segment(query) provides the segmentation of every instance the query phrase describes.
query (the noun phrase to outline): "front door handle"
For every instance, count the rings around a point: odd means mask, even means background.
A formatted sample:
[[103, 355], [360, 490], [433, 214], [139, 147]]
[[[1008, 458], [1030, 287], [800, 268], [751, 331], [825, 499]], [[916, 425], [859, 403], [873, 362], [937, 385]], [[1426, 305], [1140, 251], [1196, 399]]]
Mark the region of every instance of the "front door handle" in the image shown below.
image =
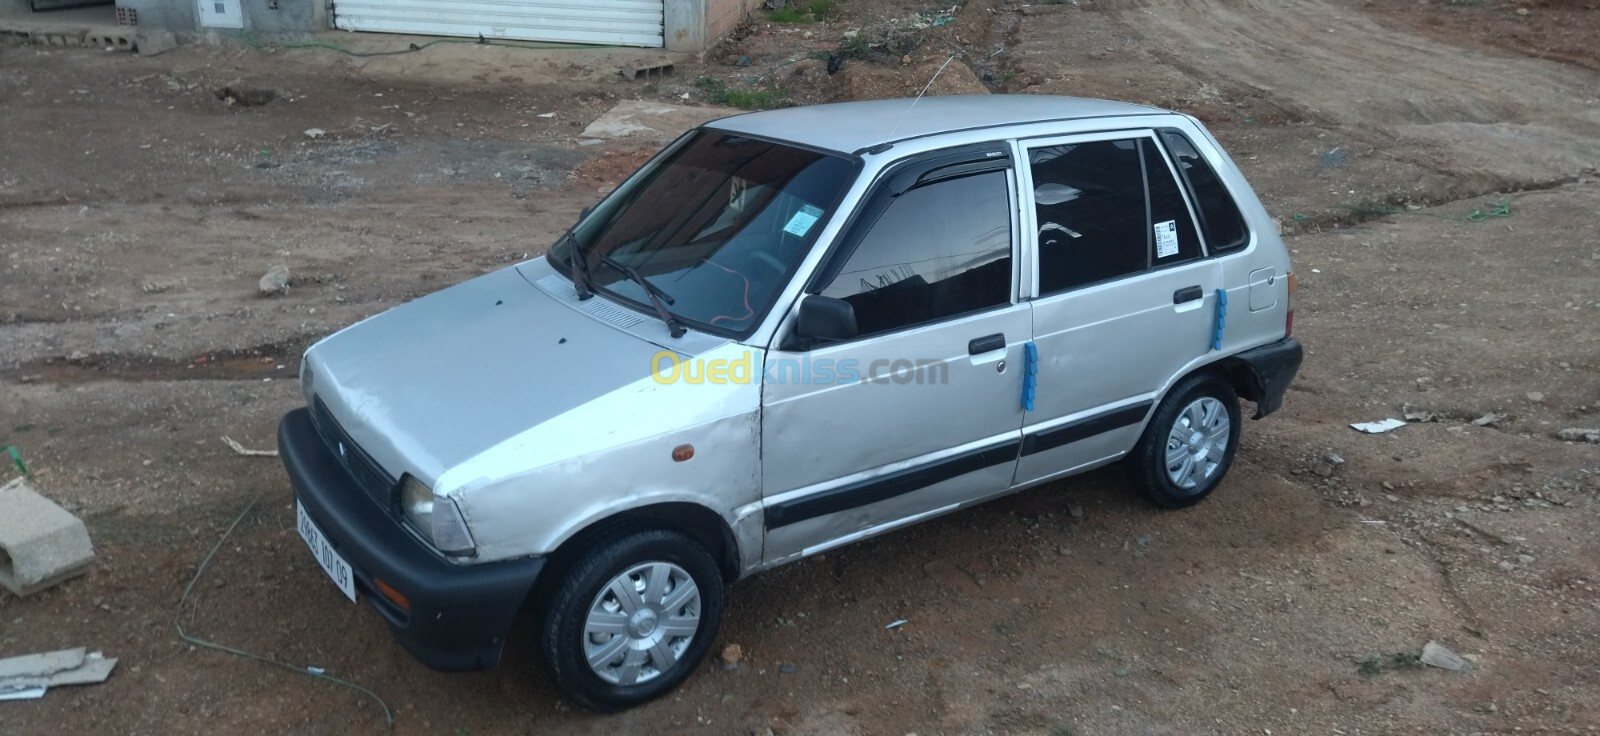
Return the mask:
[[969, 355], [977, 355], [993, 351], [1002, 349], [1006, 347], [1006, 340], [1003, 332], [969, 340]]
[[1204, 296], [1204, 291], [1200, 285], [1195, 285], [1175, 291], [1173, 295], [1173, 304], [1181, 304], [1200, 299]]

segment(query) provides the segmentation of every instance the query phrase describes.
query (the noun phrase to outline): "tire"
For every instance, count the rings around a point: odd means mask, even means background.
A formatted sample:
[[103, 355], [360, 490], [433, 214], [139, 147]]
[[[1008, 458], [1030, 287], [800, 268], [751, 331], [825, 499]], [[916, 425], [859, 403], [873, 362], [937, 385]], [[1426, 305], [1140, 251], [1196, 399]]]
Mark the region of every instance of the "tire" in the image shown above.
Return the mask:
[[562, 572], [541, 618], [541, 655], [555, 683], [564, 694], [582, 706], [597, 711], [617, 711], [647, 702], [672, 690], [696, 669], [711, 648], [724, 608], [723, 576], [711, 555], [692, 539], [675, 531], [653, 530], [632, 532], [598, 540], [593, 549]]
[[[1160, 507], [1174, 509], [1193, 505], [1207, 497], [1218, 486], [1230, 467], [1238, 447], [1241, 417], [1237, 392], [1227, 381], [1209, 374], [1197, 374], [1186, 378], [1174, 386], [1152, 415], [1138, 444], [1128, 459], [1127, 470], [1131, 482], [1149, 501]], [[1194, 424], [1201, 425], [1201, 431], [1189, 431]]]

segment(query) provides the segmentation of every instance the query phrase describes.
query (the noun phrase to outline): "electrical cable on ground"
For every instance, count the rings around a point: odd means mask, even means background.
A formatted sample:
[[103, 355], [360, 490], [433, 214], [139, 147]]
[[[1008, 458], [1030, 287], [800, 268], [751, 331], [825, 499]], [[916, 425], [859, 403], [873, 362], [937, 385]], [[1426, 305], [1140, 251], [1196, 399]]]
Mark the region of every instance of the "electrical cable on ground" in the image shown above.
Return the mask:
[[181, 621], [185, 605], [196, 585], [217, 553], [236, 528], [255, 507], [256, 499], [252, 498], [219, 538], [202, 560], [180, 598], [173, 619], [174, 627], [179, 638], [191, 644], [245, 658], [330, 682], [355, 691], [366, 696], [380, 706], [386, 726], [392, 731], [394, 723], [393, 712], [384, 700], [373, 691], [359, 684], [328, 674], [320, 668], [296, 666], [268, 657], [210, 641], [188, 633], [183, 627]]

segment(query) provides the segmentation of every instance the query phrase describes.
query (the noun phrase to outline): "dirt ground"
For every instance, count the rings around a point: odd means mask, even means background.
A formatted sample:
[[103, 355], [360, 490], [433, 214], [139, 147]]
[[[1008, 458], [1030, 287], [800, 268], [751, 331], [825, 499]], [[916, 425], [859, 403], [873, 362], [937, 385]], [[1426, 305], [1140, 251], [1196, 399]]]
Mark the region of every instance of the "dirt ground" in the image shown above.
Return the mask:
[[[25, 599], [0, 594], [0, 656], [82, 645], [122, 659], [110, 681], [0, 705], [0, 734], [385, 733], [380, 698], [401, 734], [1401, 734], [1600, 734], [1600, 446], [1557, 440], [1559, 429], [1600, 426], [1600, 180], [1600, 2], [1081, 0], [1070, 2], [843, 0], [815, 24], [750, 23], [702, 63], [682, 62], [672, 78], [631, 83], [611, 73], [632, 51], [526, 51], [456, 44], [396, 57], [352, 58], [326, 51], [188, 47], [157, 57], [0, 44], [0, 445], [17, 445], [43, 491], [86, 519], [100, 558], [88, 576]], [[297, 353], [317, 337], [408, 299], [534, 255], [653, 149], [647, 142], [585, 139], [581, 130], [619, 100], [737, 104], [729, 89], [781, 104], [916, 93], [948, 61], [929, 93], [1025, 92], [1126, 98], [1189, 111], [1212, 125], [1281, 224], [1299, 272], [1296, 331], [1310, 351], [1282, 412], [1246, 426], [1236, 466], [1214, 498], [1186, 512], [1158, 512], [1133, 499], [1114, 470], [1071, 479], [770, 572], [734, 586], [718, 643], [743, 647], [738, 668], [710, 662], [674, 695], [609, 717], [578, 711], [557, 697], [522, 637], [497, 672], [445, 676], [425, 669], [396, 646], [373, 610], [350, 604], [326, 581], [295, 533], [289, 485], [276, 460], [237, 456], [219, 438], [271, 448], [278, 417], [298, 404]], [[356, 682], [375, 696], [179, 640], [175, 619], [196, 636]], [[1416, 652], [1433, 640], [1475, 660], [1465, 674], [1417, 666]], [[287, 295], [260, 298], [255, 281], [276, 262], [293, 270]], [[1409, 414], [1425, 418], [1386, 435], [1360, 435], [1347, 424]], [[222, 87], [274, 89], [266, 105], [227, 104]], [[179, 601], [208, 551], [239, 520], [182, 608]], [[381, 48], [386, 37], [348, 35], [340, 41]]]

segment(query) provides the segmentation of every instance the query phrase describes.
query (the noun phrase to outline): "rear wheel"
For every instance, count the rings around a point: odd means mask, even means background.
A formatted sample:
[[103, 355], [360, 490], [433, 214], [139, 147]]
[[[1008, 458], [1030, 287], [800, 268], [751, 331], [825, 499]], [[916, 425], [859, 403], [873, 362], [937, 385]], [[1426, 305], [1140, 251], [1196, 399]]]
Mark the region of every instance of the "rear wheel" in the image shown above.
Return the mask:
[[686, 679], [706, 656], [718, 627], [724, 606], [722, 577], [712, 557], [695, 541], [680, 533], [656, 530], [630, 533], [600, 541], [591, 552], [566, 570], [549, 601], [541, 634], [541, 652], [556, 684], [569, 698], [593, 710], [614, 711], [637, 705], [666, 693]]
[[1170, 391], [1152, 416], [1139, 443], [1128, 460], [1129, 479], [1154, 504], [1168, 508], [1180, 508], [1199, 502], [1216, 488], [1229, 468], [1237, 449], [1241, 415], [1236, 391], [1227, 381], [1210, 375], [1200, 374], [1184, 379]]

